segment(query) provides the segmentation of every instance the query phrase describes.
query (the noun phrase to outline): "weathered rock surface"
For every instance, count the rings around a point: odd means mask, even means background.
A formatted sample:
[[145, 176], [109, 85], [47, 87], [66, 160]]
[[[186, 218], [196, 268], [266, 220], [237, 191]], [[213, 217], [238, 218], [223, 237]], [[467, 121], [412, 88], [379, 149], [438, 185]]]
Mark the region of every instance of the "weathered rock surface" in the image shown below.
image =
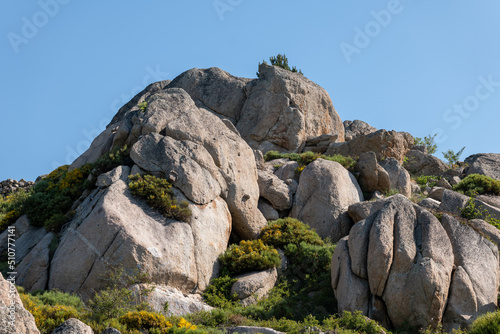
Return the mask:
[[474, 174], [480, 174], [484, 175], [500, 180], [500, 154], [494, 153], [485, 154], [483, 153], [472, 155], [466, 158], [464, 162], [469, 165], [466, 173], [467, 175]]
[[[165, 314], [167, 316], [181, 316], [202, 311], [209, 311], [214, 308], [203, 302], [202, 296], [198, 294], [184, 294], [177, 289], [161, 285], [139, 284], [134, 286], [130, 289], [136, 293], [143, 291], [153, 289], [142, 301], [146, 301], [152, 308], [156, 312]], [[166, 313], [164, 312], [166, 303], [168, 303], [168, 308]]]
[[442, 223], [447, 232], [453, 247], [455, 271], [450, 291], [450, 300], [443, 321], [448, 330], [469, 324], [478, 316], [487, 312], [495, 312], [497, 304], [497, 292], [499, 284], [499, 269], [498, 265], [499, 255], [497, 246], [479, 234], [469, 226], [465, 226], [449, 215], [443, 214]]
[[484, 236], [492, 242], [499, 247], [500, 247], [500, 230], [486, 221], [479, 219], [471, 219], [473, 220], [469, 220], [469, 222], [470, 226], [474, 228], [478, 233]]
[[168, 88], [183, 88], [199, 106], [205, 107], [214, 112], [220, 116], [229, 118], [235, 124], [240, 118], [240, 114], [246, 99], [245, 87], [252, 79], [235, 77], [224, 71], [215, 67], [207, 69], [191, 69], [177, 76], [168, 86]]
[[430, 198], [426, 198], [417, 203], [420, 206], [428, 210], [438, 210], [440, 206], [440, 202], [434, 199]]
[[442, 201], [443, 199], [443, 195], [446, 188], [436, 186], [436, 187], [431, 188], [431, 190], [429, 193], [429, 198], [433, 199], [437, 201]]
[[258, 170], [258, 183], [260, 192], [260, 196], [268, 200], [272, 204], [275, 209], [279, 211], [286, 210], [291, 208], [293, 203], [293, 194], [291, 188], [283, 181], [274, 174], [262, 170]]
[[268, 270], [243, 274], [235, 277], [238, 279], [231, 288], [231, 295], [236, 295], [240, 301], [244, 306], [256, 303], [258, 300], [267, 295], [270, 290], [275, 286], [278, 277], [277, 268], [268, 269]]
[[404, 164], [404, 167], [411, 173], [418, 176], [423, 175], [430, 175], [441, 176], [448, 168], [445, 163], [438, 158], [429, 154], [424, 153], [418, 150], [411, 150], [406, 154], [407, 160]]
[[349, 156], [355, 158], [359, 157], [363, 153], [372, 151], [375, 152], [378, 161], [380, 161], [384, 158], [392, 157], [402, 164], [404, 158], [412, 146], [414, 141], [413, 137], [409, 133], [383, 130], [378, 130], [378, 131], [365, 135], [361, 135], [345, 143], [335, 143], [331, 144], [325, 154], [330, 155], [340, 154], [345, 156]]
[[[16, 222], [13, 226], [15, 227], [16, 252], [15, 257], [16, 263], [18, 263], [43, 239], [47, 233], [43, 228], [30, 225], [29, 220], [26, 215], [22, 215]], [[5, 230], [0, 236], [0, 253], [7, 251], [8, 243], [8, 239], [9, 231]]]
[[325, 134], [320, 136], [310, 138], [305, 142], [305, 146], [303, 149], [304, 152], [311, 151], [311, 152], [322, 153], [326, 152], [327, 149], [330, 144], [336, 142], [338, 138], [337, 134], [333, 135], [329, 134]]
[[345, 213], [349, 205], [363, 201], [363, 194], [354, 176], [343, 167], [339, 163], [322, 159], [318, 159], [307, 166], [301, 173], [299, 185], [292, 210], [291, 216], [305, 222], [313, 228], [323, 238], [330, 237], [334, 243], [339, 240], [348, 233], [352, 223], [346, 220]]
[[364, 192], [368, 193], [372, 193], [376, 191], [379, 191], [383, 193], [389, 191], [391, 186], [389, 175], [385, 169], [377, 163], [376, 153], [372, 152], [367, 152], [362, 154], [359, 158], [358, 162], [355, 164], [354, 169], [355, 172], [359, 173], [358, 179], [359, 185]]
[[70, 318], [57, 327], [55, 329], [52, 333], [53, 334], [94, 334], [94, 333], [90, 326], [87, 325], [79, 320], [74, 318]]
[[299, 166], [298, 162], [294, 161], [285, 161], [274, 173], [277, 177], [286, 182], [289, 180], [294, 180], [298, 182], [300, 174], [296, 172]]
[[32, 314], [25, 309], [14, 284], [12, 284], [8, 281], [0, 274], [0, 333], [11, 334], [9, 333], [24, 334], [38, 334], [40, 333], [36, 326], [35, 320]]
[[346, 120], [343, 122], [345, 133], [345, 141], [349, 141], [356, 138], [357, 137], [363, 135], [367, 135], [369, 134], [377, 131], [377, 129], [371, 126], [367, 123], [363, 121], [359, 120], [349, 121], [351, 120]]
[[348, 214], [355, 224], [356, 223], [361, 220], [365, 219], [371, 214], [376, 212], [382, 208], [385, 202], [384, 198], [379, 200], [369, 201], [365, 201], [353, 204], [348, 207]]
[[[211, 278], [218, 274], [217, 256], [226, 249], [231, 229], [231, 217], [226, 204], [220, 197], [205, 205], [189, 204], [192, 215], [188, 223], [170, 220], [165, 218], [148, 207], [145, 202], [132, 196], [125, 182], [119, 180], [107, 188], [95, 191], [90, 202], [84, 206], [91, 210], [83, 210], [76, 216], [71, 225], [64, 233], [51, 263], [50, 271], [49, 288], [79, 293], [85, 299], [90, 297], [93, 291], [101, 287], [103, 275], [112, 267], [123, 267], [128, 270], [138, 268], [143, 272], [149, 274], [153, 282], [159, 282], [187, 293], [197, 289], [203, 290]], [[182, 201], [182, 195], [178, 190], [175, 196]]]
[[47, 288], [48, 278], [48, 271], [50, 263], [50, 245], [57, 236], [52, 232], [45, 235], [45, 236], [30, 252], [27, 256], [25, 256], [16, 269], [18, 276], [17, 274], [16, 284], [24, 287], [28, 292], [32, 292], [36, 290], [44, 290]]
[[344, 128], [340, 118], [334, 108], [328, 93], [322, 88], [300, 74], [285, 70], [279, 67], [268, 65], [263, 63], [259, 67], [260, 78], [250, 82], [246, 87], [248, 97], [241, 112], [241, 116], [236, 126], [238, 130], [251, 147], [265, 152], [272, 150], [295, 152], [303, 147], [307, 139], [327, 134], [338, 136], [337, 142], [344, 142]]
[[389, 176], [391, 189], [398, 189], [399, 193], [407, 197], [411, 197], [411, 180], [410, 175], [406, 169], [402, 167], [400, 163], [396, 159], [392, 158], [387, 158], [380, 162], [380, 166], [385, 169]]
[[442, 193], [441, 202], [439, 210], [450, 213], [460, 216], [462, 210], [468, 202], [469, 197], [454, 191], [450, 190], [444, 189]]
[[[400, 327], [405, 321], [411, 326], [424, 327], [435, 326], [442, 321], [448, 330], [457, 326], [468, 324], [481, 314], [496, 307], [496, 290], [498, 286], [498, 248], [471, 228], [463, 225], [450, 216], [444, 214], [442, 224], [429, 212], [412, 203], [400, 194], [385, 200], [384, 207], [355, 224], [346, 238], [339, 242], [332, 259], [332, 285], [339, 303], [339, 311], [359, 309], [379, 321], [388, 321], [393, 327]], [[349, 295], [349, 289], [353, 289], [353, 293]]]
[[[178, 88], [169, 88], [148, 98], [148, 108], [143, 112], [137, 112], [133, 115], [126, 115], [119, 127], [124, 129], [119, 142], [132, 144], [131, 157], [140, 168], [153, 173], [162, 173], [192, 201], [199, 204], [206, 204], [218, 196], [222, 196], [227, 203], [233, 218], [234, 229], [242, 238], [255, 238], [265, 224], [265, 219], [257, 208], [259, 193], [257, 182], [257, 170], [253, 151], [237, 134], [233, 132], [216, 116], [204, 109], [198, 108], [186, 92]], [[131, 117], [129, 125], [127, 117]]]

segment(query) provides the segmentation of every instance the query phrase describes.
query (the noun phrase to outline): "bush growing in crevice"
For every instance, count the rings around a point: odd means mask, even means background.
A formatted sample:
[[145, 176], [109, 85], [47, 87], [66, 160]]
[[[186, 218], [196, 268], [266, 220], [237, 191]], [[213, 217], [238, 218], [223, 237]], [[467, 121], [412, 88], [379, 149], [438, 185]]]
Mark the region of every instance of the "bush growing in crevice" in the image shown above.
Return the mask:
[[471, 174], [466, 177], [458, 184], [453, 187], [453, 190], [464, 194], [468, 196], [473, 196], [481, 194], [487, 194], [500, 195], [500, 181], [484, 175], [476, 174]]
[[187, 221], [191, 215], [191, 212], [188, 206], [189, 205], [187, 201], [178, 202], [171, 189], [171, 185], [167, 180], [150, 175], [143, 175], [138, 174], [129, 176], [129, 187], [133, 195], [146, 200], [151, 207], [157, 210], [166, 217], [182, 221]]
[[280, 264], [280, 257], [278, 252], [274, 247], [266, 245], [261, 239], [247, 241], [243, 239], [238, 245], [234, 244], [229, 247], [219, 258], [222, 267], [221, 270], [223, 274], [236, 275], [247, 272], [263, 270], [279, 266]]

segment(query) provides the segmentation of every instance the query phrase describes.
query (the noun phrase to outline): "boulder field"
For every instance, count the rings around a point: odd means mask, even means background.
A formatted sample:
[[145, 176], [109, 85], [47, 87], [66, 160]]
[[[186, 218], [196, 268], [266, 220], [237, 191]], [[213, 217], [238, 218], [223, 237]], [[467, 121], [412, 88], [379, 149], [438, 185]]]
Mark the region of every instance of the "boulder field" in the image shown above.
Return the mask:
[[[220, 270], [218, 258], [233, 241], [258, 238], [267, 221], [285, 217], [297, 218], [310, 226], [321, 236], [337, 244], [331, 263], [331, 283], [340, 311], [359, 311], [391, 329], [406, 325], [421, 327], [443, 325], [446, 331], [469, 324], [480, 315], [496, 309], [500, 275], [498, 246], [500, 232], [485, 221], [492, 217], [500, 218], [499, 196], [478, 196], [473, 201], [484, 213], [467, 223], [459, 217], [470, 198], [451, 189], [468, 174], [477, 173], [499, 178], [500, 160], [497, 154], [477, 154], [466, 159], [468, 166], [453, 171], [442, 161], [413, 145], [415, 139], [408, 133], [377, 129], [359, 120], [342, 122], [326, 90], [301, 75], [275, 66], [260, 64], [258, 79], [238, 78], [218, 68], [188, 70], [173, 80], [152, 83], [120, 109], [107, 127], [93, 142], [89, 149], [72, 163], [68, 170], [74, 170], [97, 160], [117, 148], [128, 147], [129, 162], [99, 176], [96, 183], [74, 203], [72, 220], [57, 234], [31, 225], [26, 215], [16, 221], [16, 255], [18, 282], [28, 291], [52, 289], [76, 293], [86, 299], [103, 286], [103, 277], [109, 269], [119, 267], [148, 274], [157, 289], [150, 302], [158, 307], [167, 300], [176, 315], [210, 308], [202, 302], [200, 295]], [[176, 199], [186, 204], [192, 214], [185, 220], [167, 218], [134, 195], [128, 185], [130, 175], [150, 174], [168, 181]], [[243, 274], [233, 292], [245, 303], [251, 303], [266, 294], [276, 281], [280, 271]], [[265, 161], [263, 155], [270, 151], [285, 153], [316, 152], [313, 161], [307, 164], [287, 158]], [[32, 317], [19, 310], [18, 333], [37, 333]], [[442, 178], [437, 185], [428, 188], [417, 186], [411, 176], [434, 175]], [[9, 284], [0, 278], [0, 311], [5, 314]], [[347, 167], [328, 157], [336, 154], [354, 158], [357, 162]], [[0, 252], [5, 252], [7, 233], [0, 234]], [[1, 184], [6, 189], [16, 182], [10, 180]], [[415, 197], [430, 195], [419, 203]], [[19, 298], [15, 297], [16, 308], [21, 309]], [[33, 186], [24, 181], [17, 186]], [[68, 322], [65, 327], [81, 325]], [[387, 197], [393, 190], [400, 194]]]

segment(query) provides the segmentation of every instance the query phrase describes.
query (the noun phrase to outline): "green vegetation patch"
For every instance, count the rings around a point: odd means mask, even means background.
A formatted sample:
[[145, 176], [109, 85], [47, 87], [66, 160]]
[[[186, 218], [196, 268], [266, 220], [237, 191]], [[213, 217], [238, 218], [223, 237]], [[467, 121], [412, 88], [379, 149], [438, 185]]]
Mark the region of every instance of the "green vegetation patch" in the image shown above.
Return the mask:
[[500, 181], [499, 181], [487, 176], [478, 174], [470, 174], [462, 180], [459, 184], [454, 186], [453, 190], [463, 193], [469, 196], [474, 196], [480, 194], [489, 194], [500, 195]]
[[178, 203], [171, 189], [171, 185], [167, 180], [150, 175], [143, 175], [137, 174], [129, 176], [129, 186], [134, 196], [145, 199], [150, 206], [156, 209], [166, 217], [182, 221], [187, 221], [192, 214], [188, 207], [188, 202], [184, 201]]
[[277, 151], [268, 151], [264, 156], [265, 161], [270, 161], [275, 159], [279, 159], [283, 158], [298, 162], [300, 171], [304, 169], [304, 167], [313, 162], [319, 158], [330, 161], [334, 161], [340, 163], [344, 168], [348, 169], [352, 169], [356, 163], [356, 160], [350, 157], [339, 155], [335, 155], [331, 156], [313, 152], [309, 151], [300, 154], [298, 153], [281, 153]]
[[0, 195], [0, 233], [7, 229], [7, 227], [15, 222], [21, 215], [24, 210], [25, 204], [26, 199], [30, 197], [32, 193], [32, 190], [27, 191], [23, 189], [20, 189], [4, 197], [5, 196]]
[[238, 245], [234, 244], [229, 247], [219, 258], [222, 266], [222, 272], [231, 275], [236, 275], [247, 272], [263, 270], [280, 266], [280, 257], [278, 251], [273, 247], [265, 244], [261, 239], [247, 241], [243, 239]]

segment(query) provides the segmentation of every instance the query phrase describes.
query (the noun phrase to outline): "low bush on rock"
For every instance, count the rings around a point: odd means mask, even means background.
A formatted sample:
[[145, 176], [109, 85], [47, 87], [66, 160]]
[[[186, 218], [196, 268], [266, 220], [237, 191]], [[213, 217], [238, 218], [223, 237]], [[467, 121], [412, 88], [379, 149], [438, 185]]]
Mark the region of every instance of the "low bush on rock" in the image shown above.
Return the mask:
[[498, 310], [497, 312], [484, 314], [474, 321], [467, 331], [457, 331], [456, 334], [493, 334], [500, 333], [500, 313]]
[[203, 294], [204, 299], [206, 303], [214, 307], [223, 308], [231, 307], [236, 305], [237, 298], [230, 293], [232, 285], [238, 280], [227, 275], [224, 275], [211, 280], [209, 285], [206, 289]]
[[236, 244], [232, 245], [219, 257], [222, 267], [222, 272], [231, 275], [236, 275], [247, 272], [263, 270], [279, 266], [280, 264], [280, 257], [278, 252], [274, 247], [266, 245], [261, 239], [248, 241], [244, 240], [237, 245]]
[[28, 192], [21, 190], [5, 198], [0, 198], [0, 232], [6, 229], [8, 225], [14, 223], [16, 219], [23, 214], [27, 215], [31, 224], [35, 226], [45, 227], [47, 231], [58, 233], [64, 224], [70, 220], [72, 215], [69, 211], [76, 200], [82, 195], [84, 191], [93, 187], [98, 176], [122, 164], [130, 164], [129, 151], [126, 146], [122, 148], [116, 148], [93, 163], [89, 163], [69, 171], [69, 165], [59, 167], [41, 180]]
[[474, 196], [480, 194], [489, 194], [500, 195], [500, 181], [499, 181], [487, 176], [478, 174], [470, 174], [462, 180], [459, 184], [454, 186], [453, 189], [466, 195], [470, 196]]
[[284, 248], [287, 244], [293, 244], [298, 245], [303, 242], [312, 245], [324, 246], [324, 242], [317, 234], [315, 231], [311, 230], [309, 226], [293, 218], [288, 217], [286, 218], [270, 222], [262, 231], [261, 238], [264, 243], [280, 248]]
[[297, 161], [300, 165], [298, 169], [302, 169], [303, 170], [305, 166], [319, 158], [330, 161], [334, 161], [340, 163], [344, 168], [348, 169], [352, 169], [356, 163], [356, 160], [350, 157], [339, 155], [335, 155], [331, 156], [313, 152], [309, 151], [300, 154], [298, 153], [281, 153], [277, 151], [268, 151], [264, 156], [265, 161], [271, 161], [271, 160], [284, 158], [289, 159], [293, 161]]
[[437, 181], [441, 179], [441, 177], [433, 175], [424, 175], [417, 177], [415, 180], [422, 190], [428, 187], [432, 188], [433, 187], [436, 185]]
[[143, 175], [138, 174], [129, 176], [129, 186], [133, 195], [145, 199], [150, 206], [156, 209], [166, 217], [171, 218], [176, 220], [187, 221], [191, 215], [191, 211], [189, 210], [187, 201], [183, 201], [178, 203], [171, 189], [171, 184], [165, 179], [158, 178], [151, 175]]

